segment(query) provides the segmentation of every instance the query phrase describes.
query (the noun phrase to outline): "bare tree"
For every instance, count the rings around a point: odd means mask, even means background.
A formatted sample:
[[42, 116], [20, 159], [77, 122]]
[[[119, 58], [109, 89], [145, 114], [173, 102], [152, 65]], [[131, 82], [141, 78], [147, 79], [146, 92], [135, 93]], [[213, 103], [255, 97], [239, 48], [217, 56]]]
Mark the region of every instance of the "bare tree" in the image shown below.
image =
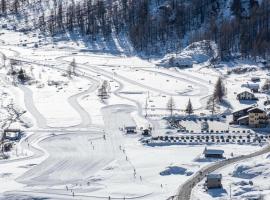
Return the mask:
[[213, 96], [209, 98], [207, 103], [207, 107], [206, 107], [209, 111], [210, 109], [210, 111], [212, 115], [216, 112], [217, 107], [217, 103], [215, 98]]
[[98, 95], [102, 101], [103, 100], [104, 100], [108, 98], [109, 96], [110, 91], [110, 87], [109, 82], [105, 80], [105, 82], [104, 80], [101, 86], [98, 90]]
[[[22, 115], [26, 113], [26, 111], [21, 111], [14, 107], [13, 101], [6, 106], [4, 107], [3, 105], [2, 109], [3, 108], [7, 111], [8, 115], [7, 115], [6, 119], [2, 120], [1, 124], [1, 128], [2, 130], [7, 129], [11, 126], [12, 123], [17, 122], [17, 121], [22, 122], [21, 117]], [[5, 137], [4, 133], [3, 133], [0, 139], [0, 150], [3, 156], [4, 156], [4, 141]]]
[[67, 73], [68, 77], [70, 78], [73, 76], [71, 75], [76, 75], [76, 71], [77, 65], [74, 57], [72, 61], [69, 65], [68, 64]]
[[77, 65], [75, 58], [73, 58], [73, 59], [70, 65], [71, 65], [71, 70], [72, 74], [76, 75], [76, 71]]
[[148, 114], [148, 102], [146, 97], [145, 106], [145, 118], [147, 118]]
[[7, 59], [5, 54], [2, 54], [2, 60], [3, 64], [2, 62], [4, 69], [6, 66], [6, 59]]
[[265, 92], [269, 92], [270, 88], [270, 79], [266, 79], [262, 87], [262, 90]]
[[175, 103], [173, 97], [170, 97], [167, 103], [167, 109], [170, 113], [170, 117], [174, 116], [173, 115], [173, 110], [174, 112], [176, 105], [175, 107]]

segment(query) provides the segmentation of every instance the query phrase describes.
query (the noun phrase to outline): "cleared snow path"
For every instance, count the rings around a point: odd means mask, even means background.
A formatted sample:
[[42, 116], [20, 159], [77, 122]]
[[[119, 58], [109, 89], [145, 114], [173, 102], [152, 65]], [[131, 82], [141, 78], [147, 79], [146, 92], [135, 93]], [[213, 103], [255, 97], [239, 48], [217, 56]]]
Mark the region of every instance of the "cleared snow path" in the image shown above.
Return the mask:
[[34, 103], [33, 97], [33, 93], [32, 90], [27, 87], [23, 85], [18, 85], [18, 89], [19, 88], [23, 91], [24, 95], [24, 100], [25, 106], [28, 112], [32, 113], [31, 114], [35, 119], [38, 127], [43, 129], [46, 128], [50, 128], [47, 126], [47, 122], [44, 116], [39, 112]]
[[91, 117], [87, 111], [79, 104], [78, 99], [87, 94], [93, 92], [97, 89], [97, 84], [94, 84], [90, 86], [88, 90], [82, 92], [72, 96], [68, 98], [68, 101], [71, 106], [75, 109], [80, 116], [81, 120], [81, 123], [74, 127], [87, 127], [92, 124], [91, 119]]
[[[23, 176], [18, 179], [19, 182], [24, 183], [28, 185], [44, 185], [51, 186], [72, 183], [78, 183], [83, 180], [86, 181], [93, 176], [96, 172], [109, 163], [114, 160], [114, 153], [111, 145], [107, 145], [102, 138], [102, 136], [96, 132], [92, 132], [90, 133], [81, 133], [65, 134], [56, 136], [43, 140], [39, 145], [48, 152], [49, 156], [45, 161], [26, 172]], [[95, 149], [93, 149], [90, 142], [91, 142], [95, 145]]]

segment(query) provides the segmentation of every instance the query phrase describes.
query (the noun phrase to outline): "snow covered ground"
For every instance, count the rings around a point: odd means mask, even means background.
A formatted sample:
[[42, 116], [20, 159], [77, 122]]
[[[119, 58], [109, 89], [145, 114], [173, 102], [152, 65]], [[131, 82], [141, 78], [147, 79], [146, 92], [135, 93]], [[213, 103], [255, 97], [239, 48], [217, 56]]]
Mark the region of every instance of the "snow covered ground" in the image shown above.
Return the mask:
[[256, 158], [250, 159], [244, 162], [238, 163], [222, 169], [217, 171], [217, 173], [221, 173], [223, 177], [222, 180], [222, 184], [223, 188], [219, 189], [211, 189], [207, 191], [203, 188], [204, 180], [197, 186], [193, 190], [192, 200], [197, 200], [202, 199], [211, 200], [216, 199], [214, 200], [229, 199], [266, 199], [266, 200], [270, 198], [269, 185], [269, 167], [270, 163], [268, 154], [265, 154]]
[[[167, 131], [162, 117], [150, 118], [144, 118], [146, 101], [148, 108], [148, 114], [154, 116], [167, 116], [166, 104], [169, 98], [173, 96], [177, 108], [174, 112], [179, 115], [183, 115], [186, 104], [190, 98], [197, 115], [203, 112], [210, 113], [205, 110], [206, 100], [213, 91], [214, 84], [220, 75], [220, 71], [204, 68], [199, 64], [195, 64], [193, 68], [182, 70], [175, 68], [156, 67], [156, 61], [148, 61], [135, 57], [128, 57], [121, 55], [81, 51], [85, 47], [81, 44], [76, 45], [71, 42], [51, 44], [43, 38], [39, 48], [33, 48], [37, 40], [37, 36], [23, 34], [16, 32], [1, 31], [0, 40], [0, 52], [7, 57], [6, 67], [2, 67], [0, 88], [2, 93], [6, 91], [12, 95], [17, 106], [27, 111], [25, 117], [31, 126], [28, 130], [21, 125], [17, 125], [25, 130], [26, 136], [17, 145], [20, 156], [11, 155], [10, 160], [0, 160], [0, 199], [14, 199], [35, 197], [57, 199], [84, 199], [133, 198], [149, 200], [165, 199], [174, 194], [179, 186], [201, 168], [217, 160], [205, 160], [201, 158], [205, 146], [201, 145], [188, 146], [179, 145], [151, 147], [140, 143], [141, 135], [127, 135], [119, 129], [131, 123], [139, 127], [153, 126], [155, 135], [161, 135]], [[10, 58], [17, 61], [16, 68], [22, 68], [32, 77], [31, 84], [13, 85], [11, 76], [6, 76]], [[261, 146], [229, 144], [227, 145], [212, 145], [211, 148], [224, 149], [226, 158], [230, 156], [233, 151], [235, 156], [253, 152], [261, 148]], [[239, 108], [238, 103], [235, 99], [235, 92], [239, 90], [239, 85], [236, 85], [240, 78], [243, 83], [250, 78], [251, 74], [245, 77], [233, 75], [226, 79], [229, 88], [227, 98], [234, 108]], [[97, 95], [97, 90], [104, 80], [108, 81], [111, 89], [110, 98], [102, 102]], [[79, 76], [66, 77], [65, 73], [74, 58], [76, 62], [76, 72]], [[215, 126], [219, 128], [223, 125], [226, 129], [228, 124], [221, 122]], [[21, 44], [28, 42], [26, 47]], [[220, 113], [226, 109], [222, 107]]]

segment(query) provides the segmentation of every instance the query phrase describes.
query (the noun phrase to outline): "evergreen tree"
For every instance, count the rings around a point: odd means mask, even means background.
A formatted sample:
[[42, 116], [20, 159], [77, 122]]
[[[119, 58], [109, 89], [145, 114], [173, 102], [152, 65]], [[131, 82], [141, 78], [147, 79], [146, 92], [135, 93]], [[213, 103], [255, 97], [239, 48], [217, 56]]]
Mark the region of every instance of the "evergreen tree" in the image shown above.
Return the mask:
[[187, 104], [185, 112], [189, 115], [191, 115], [193, 112], [193, 107], [190, 99], [189, 98], [188, 104]]
[[239, 18], [241, 17], [242, 9], [242, 5], [241, 0], [233, 0], [231, 7], [231, 10], [236, 17]]
[[216, 83], [213, 96], [213, 99], [217, 101], [218, 103], [221, 102], [225, 94], [225, 88], [223, 83], [221, 77], [219, 77]]

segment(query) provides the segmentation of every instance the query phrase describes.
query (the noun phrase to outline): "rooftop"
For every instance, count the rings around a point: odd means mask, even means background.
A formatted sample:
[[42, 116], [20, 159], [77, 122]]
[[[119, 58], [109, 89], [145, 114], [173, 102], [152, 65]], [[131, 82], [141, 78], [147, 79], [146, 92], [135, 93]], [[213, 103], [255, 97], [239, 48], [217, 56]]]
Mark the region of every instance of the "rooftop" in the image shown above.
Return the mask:
[[261, 113], [266, 112], [262, 109], [257, 107], [255, 107], [248, 110], [249, 114], [251, 112], [257, 112]]
[[232, 113], [232, 114], [236, 113], [240, 111], [252, 109], [254, 106], [250, 106], [248, 107], [242, 108], [237, 110]]
[[254, 95], [253, 93], [246, 90], [244, 90], [240, 92], [236, 95], [238, 95], [244, 93], [248, 93]]
[[207, 177], [207, 179], [221, 179], [222, 178], [222, 174], [208, 174]]
[[249, 118], [249, 116], [247, 115], [244, 116], [237, 119], [237, 121], [238, 121]]
[[223, 155], [224, 153], [224, 151], [223, 150], [211, 149], [205, 149], [204, 154], [209, 154], [207, 155], [216, 154]]

